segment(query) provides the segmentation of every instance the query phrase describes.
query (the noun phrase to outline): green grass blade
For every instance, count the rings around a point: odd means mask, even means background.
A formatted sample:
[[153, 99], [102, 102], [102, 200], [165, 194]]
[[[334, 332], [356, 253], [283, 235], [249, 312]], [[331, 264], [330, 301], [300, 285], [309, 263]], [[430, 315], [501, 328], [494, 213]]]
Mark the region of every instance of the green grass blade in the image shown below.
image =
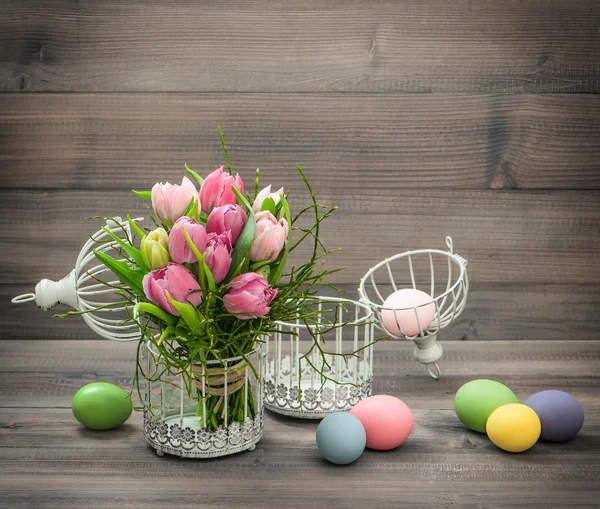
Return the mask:
[[204, 181], [204, 180], [198, 173], [191, 169], [184, 162], [184, 167], [185, 169], [192, 177], [198, 184], [201, 187]]
[[144, 199], [152, 200], [151, 199], [151, 191], [140, 191], [132, 190], [132, 191], [135, 195]]
[[229, 174], [231, 175], [233, 174], [229, 158], [228, 151], [224, 138], [224, 136], [222, 130], [220, 126], [218, 126], [218, 131], [220, 136], [221, 142], [225, 157], [228, 169]]

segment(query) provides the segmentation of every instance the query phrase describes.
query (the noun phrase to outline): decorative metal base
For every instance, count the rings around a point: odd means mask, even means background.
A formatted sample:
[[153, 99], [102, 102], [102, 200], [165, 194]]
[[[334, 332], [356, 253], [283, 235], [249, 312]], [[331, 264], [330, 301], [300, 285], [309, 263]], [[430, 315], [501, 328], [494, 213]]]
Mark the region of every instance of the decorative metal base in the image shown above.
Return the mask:
[[421, 363], [426, 365], [427, 373], [434, 379], [440, 379], [441, 373], [437, 361], [441, 359], [443, 354], [443, 349], [441, 344], [437, 342], [437, 334], [432, 334], [424, 337], [419, 337], [414, 339], [415, 348], [413, 352], [416, 360]]
[[[264, 406], [269, 410], [284, 415], [306, 419], [322, 419], [331, 413], [348, 411], [361, 400], [372, 395], [372, 376], [365, 379], [360, 375], [351, 378], [341, 377], [340, 382], [352, 382], [355, 386], [348, 383], [337, 384], [327, 379], [323, 385], [317, 373], [312, 375], [304, 373], [300, 383], [300, 391], [297, 384], [296, 377], [297, 373], [293, 373], [292, 380], [294, 385], [289, 386], [289, 382], [276, 384], [271, 376], [275, 371], [275, 362], [270, 362], [265, 381], [265, 395]], [[290, 359], [287, 355], [281, 362], [285, 375], [281, 378], [290, 379]], [[362, 360], [358, 366], [358, 373], [362, 373], [365, 368]]]
[[228, 455], [247, 450], [254, 450], [258, 441], [262, 438], [264, 417], [262, 413], [258, 414], [254, 420], [249, 418], [243, 423], [235, 421], [226, 428], [222, 426], [213, 432], [200, 427], [199, 417], [192, 415], [188, 415], [183, 417], [183, 426], [179, 415], [164, 419], [156, 419], [147, 411], [144, 416], [144, 436], [146, 440], [157, 452], [160, 457], [166, 454], [188, 458], [210, 458]]

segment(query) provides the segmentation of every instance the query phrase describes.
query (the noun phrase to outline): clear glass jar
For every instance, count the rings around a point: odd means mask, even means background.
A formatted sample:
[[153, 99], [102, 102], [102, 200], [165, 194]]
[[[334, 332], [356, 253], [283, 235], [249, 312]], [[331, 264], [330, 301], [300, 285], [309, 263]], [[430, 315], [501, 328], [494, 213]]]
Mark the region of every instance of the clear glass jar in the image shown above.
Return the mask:
[[206, 458], [227, 455], [246, 450], [253, 450], [263, 434], [263, 422], [264, 418], [262, 376], [264, 361], [261, 347], [246, 356], [207, 362], [206, 368], [201, 365], [195, 365], [191, 374], [174, 373], [167, 371], [159, 355], [148, 342], [145, 349], [144, 434], [148, 443], [161, 455], [165, 453], [189, 458]]

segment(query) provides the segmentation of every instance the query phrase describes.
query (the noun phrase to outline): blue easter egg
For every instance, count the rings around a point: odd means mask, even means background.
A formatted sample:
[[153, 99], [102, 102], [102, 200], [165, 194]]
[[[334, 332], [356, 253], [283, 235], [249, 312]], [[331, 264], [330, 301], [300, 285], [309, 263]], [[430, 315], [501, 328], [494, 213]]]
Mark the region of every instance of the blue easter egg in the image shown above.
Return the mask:
[[316, 439], [317, 445], [322, 455], [329, 461], [333, 463], [343, 465], [351, 463], [358, 459], [364, 451], [366, 444], [366, 432], [360, 420], [352, 414], [346, 413], [334, 413], [325, 417], [319, 425], [316, 434]]
[[556, 390], [544, 390], [533, 395], [523, 403], [535, 411], [539, 416], [541, 423], [541, 438], [550, 441], [563, 441], [571, 439], [577, 434], [583, 425], [584, 419], [584, 412], [583, 408], [576, 398], [565, 392]]

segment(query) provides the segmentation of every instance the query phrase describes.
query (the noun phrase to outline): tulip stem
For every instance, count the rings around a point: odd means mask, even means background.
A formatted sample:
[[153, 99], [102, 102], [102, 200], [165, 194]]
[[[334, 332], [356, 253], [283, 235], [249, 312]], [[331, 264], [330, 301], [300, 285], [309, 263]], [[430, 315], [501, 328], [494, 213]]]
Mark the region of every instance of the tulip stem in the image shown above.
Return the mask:
[[233, 174], [232, 170], [228, 153], [227, 145], [226, 145], [224, 137], [223, 132], [220, 126], [218, 126], [218, 131], [220, 136], [221, 142], [225, 157], [228, 169], [229, 174], [231, 175]]

